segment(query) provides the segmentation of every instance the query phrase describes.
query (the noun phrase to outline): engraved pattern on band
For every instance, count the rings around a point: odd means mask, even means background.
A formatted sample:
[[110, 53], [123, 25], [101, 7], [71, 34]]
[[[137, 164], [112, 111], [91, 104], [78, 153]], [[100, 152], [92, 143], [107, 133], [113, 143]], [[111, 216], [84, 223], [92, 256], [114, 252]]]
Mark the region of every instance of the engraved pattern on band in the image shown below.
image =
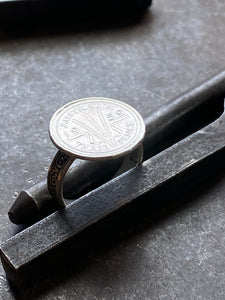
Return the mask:
[[[69, 168], [76, 158], [68, 155], [64, 153], [59, 150], [56, 154], [50, 166], [48, 173], [47, 181], [48, 187], [49, 192], [53, 199], [56, 199], [60, 207], [64, 207], [66, 206], [65, 202], [63, 198], [63, 185], [64, 179]], [[136, 149], [124, 157], [122, 164], [114, 176], [114, 178], [118, 176], [132, 168], [141, 163], [143, 159], [143, 146], [141, 143]]]
[[64, 153], [59, 150], [56, 154], [51, 164], [48, 172], [47, 183], [49, 192], [51, 195], [53, 199], [57, 199], [58, 203], [61, 207], [65, 207], [65, 203], [63, 199], [63, 181], [68, 169], [75, 159], [75, 158], [68, 155]]

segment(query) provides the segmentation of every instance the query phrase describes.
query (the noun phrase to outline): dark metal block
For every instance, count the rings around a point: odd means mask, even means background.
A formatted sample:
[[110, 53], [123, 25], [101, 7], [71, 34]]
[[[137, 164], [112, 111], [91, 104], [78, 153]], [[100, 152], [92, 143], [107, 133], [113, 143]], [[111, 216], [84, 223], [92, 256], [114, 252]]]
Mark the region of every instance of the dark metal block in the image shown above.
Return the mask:
[[[179, 180], [186, 172], [190, 171], [193, 176], [199, 176], [198, 168], [205, 164], [202, 179], [207, 173], [209, 176], [212, 171], [210, 161], [214, 160], [212, 165], [216, 166], [215, 161], [225, 156], [225, 135], [224, 131], [225, 121], [225, 115], [222, 115], [219, 119], [210, 125], [202, 129], [154, 157], [144, 162], [142, 166], [133, 169], [84, 196], [66, 207], [66, 208], [54, 213], [48, 217], [19, 233], [2, 244], [1, 249], [1, 256], [2, 262], [8, 277], [18, 288], [31, 284], [34, 280], [39, 280], [45, 273], [51, 269], [49, 262], [53, 260], [57, 265], [57, 248], [60, 248], [64, 243], [68, 243], [75, 235], [119, 208], [137, 198], [173, 180]], [[60, 256], [62, 262], [64, 258]]]

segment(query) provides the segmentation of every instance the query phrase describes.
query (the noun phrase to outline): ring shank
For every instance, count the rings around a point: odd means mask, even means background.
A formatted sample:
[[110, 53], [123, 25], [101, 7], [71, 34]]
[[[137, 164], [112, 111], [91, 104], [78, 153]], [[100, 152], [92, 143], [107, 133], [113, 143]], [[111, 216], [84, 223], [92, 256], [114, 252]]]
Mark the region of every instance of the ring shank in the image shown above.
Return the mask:
[[[76, 157], [63, 153], [61, 150], [58, 150], [49, 168], [47, 182], [49, 192], [53, 199], [55, 199], [60, 207], [64, 207], [66, 206], [65, 202], [63, 198], [63, 185], [64, 179], [69, 168], [76, 158]], [[141, 163], [143, 158], [143, 147], [141, 143], [136, 149], [125, 156], [121, 166], [116, 173], [115, 177], [125, 172], [135, 166]]]
[[70, 156], [64, 153], [59, 150], [56, 154], [49, 168], [47, 180], [47, 183], [49, 192], [53, 199], [56, 199], [59, 205], [59, 206], [64, 207], [66, 205], [63, 199], [63, 182], [66, 174], [69, 168], [74, 161], [75, 157]]

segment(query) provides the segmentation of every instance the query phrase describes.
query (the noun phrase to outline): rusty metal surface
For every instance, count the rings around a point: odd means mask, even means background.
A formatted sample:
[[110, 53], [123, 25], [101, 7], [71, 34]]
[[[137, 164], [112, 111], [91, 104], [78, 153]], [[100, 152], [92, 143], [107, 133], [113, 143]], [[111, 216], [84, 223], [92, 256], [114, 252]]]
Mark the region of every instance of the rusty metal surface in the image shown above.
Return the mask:
[[[162, 1], [156, 1], [149, 12], [141, 22], [128, 27], [65, 33], [43, 34], [34, 33], [32, 37], [0, 38], [0, 87], [1, 160], [0, 237], [2, 241], [11, 236], [19, 229], [8, 221], [7, 212], [18, 192], [45, 177], [50, 162], [54, 154], [54, 147], [50, 145], [47, 132], [48, 122], [53, 110], [74, 98], [93, 96], [103, 96], [121, 99], [134, 106], [144, 117], [151, 111], [188, 88], [218, 72], [225, 64], [224, 50], [225, 12], [225, 5], [223, 0], [213, 1]], [[224, 299], [224, 267], [221, 263], [224, 259], [224, 197], [225, 187], [223, 177], [198, 195], [193, 195], [191, 204], [166, 213], [159, 213], [164, 210], [158, 206], [158, 218], [150, 215], [152, 222], [141, 224], [134, 229], [126, 227], [113, 233], [117, 242], [107, 246], [102, 245], [104, 251], [91, 252], [82, 267], [66, 272], [61, 280], [55, 278], [39, 287], [38, 299], [177, 299]], [[2, 266], [0, 266], [0, 290], [2, 299], [15, 299], [9, 289]]]

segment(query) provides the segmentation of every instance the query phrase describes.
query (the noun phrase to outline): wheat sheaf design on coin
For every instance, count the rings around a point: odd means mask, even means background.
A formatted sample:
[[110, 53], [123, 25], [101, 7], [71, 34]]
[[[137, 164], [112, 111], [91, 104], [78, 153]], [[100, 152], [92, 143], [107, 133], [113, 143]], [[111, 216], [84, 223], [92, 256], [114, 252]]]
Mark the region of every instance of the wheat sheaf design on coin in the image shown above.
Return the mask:
[[76, 155], [77, 157], [84, 158], [95, 159], [99, 157], [103, 158], [107, 158], [128, 153], [139, 144], [142, 140], [145, 132], [143, 119], [135, 109], [124, 103], [113, 99], [103, 98], [85, 98], [69, 103], [55, 113], [50, 123], [50, 135], [53, 142], [58, 148], [69, 154]]

